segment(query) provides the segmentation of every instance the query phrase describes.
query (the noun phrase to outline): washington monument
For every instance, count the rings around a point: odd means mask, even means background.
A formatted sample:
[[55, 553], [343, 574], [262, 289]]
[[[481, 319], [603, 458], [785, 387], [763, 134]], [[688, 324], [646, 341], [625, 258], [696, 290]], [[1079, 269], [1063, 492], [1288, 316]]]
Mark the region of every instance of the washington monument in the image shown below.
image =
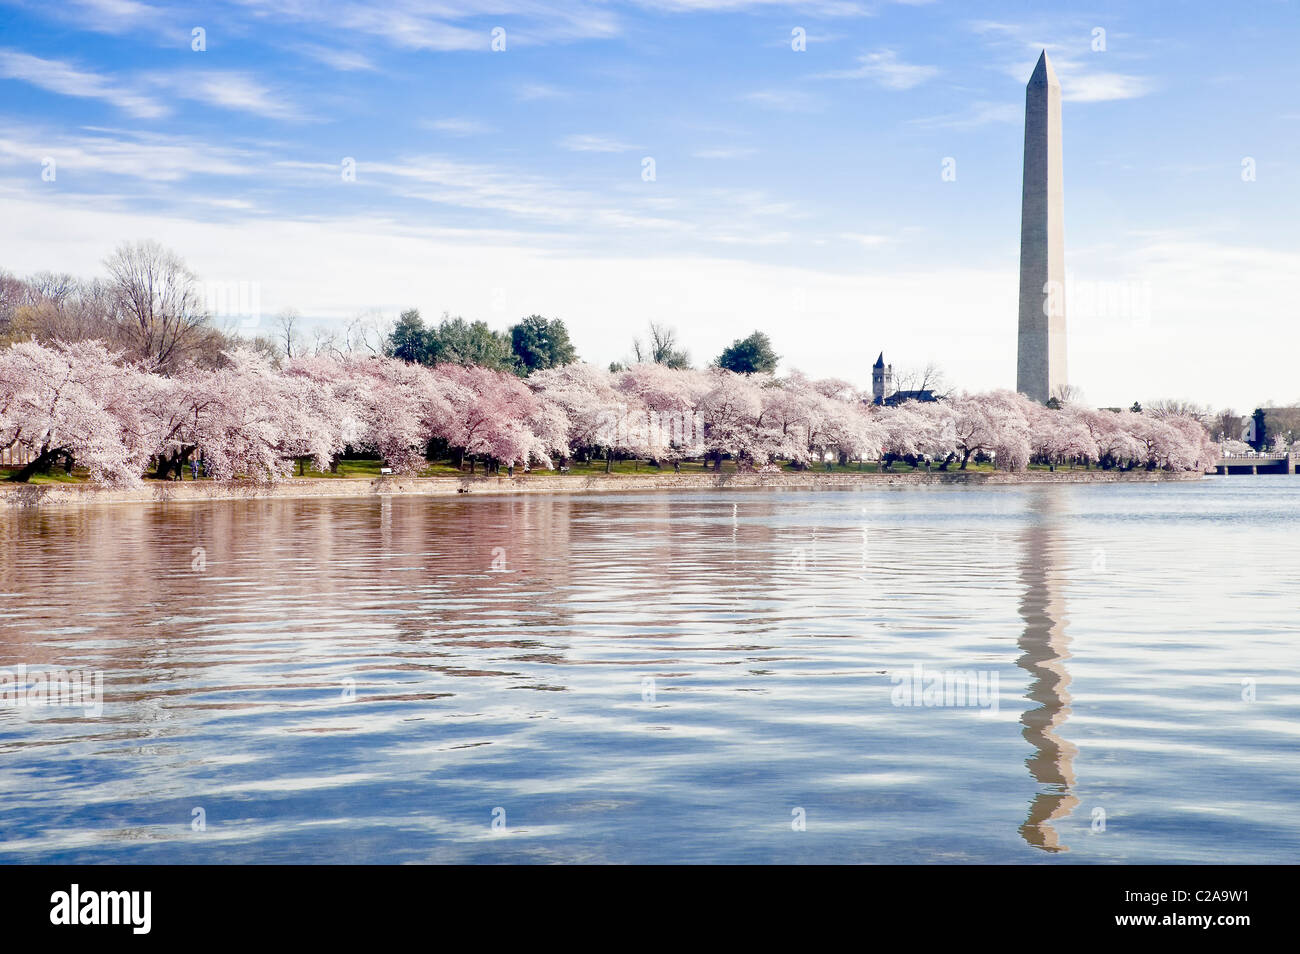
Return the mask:
[[1022, 205], [1017, 381], [1017, 390], [1037, 402], [1047, 402], [1067, 381], [1061, 118], [1061, 93], [1058, 79], [1044, 50], [1026, 86], [1026, 102]]

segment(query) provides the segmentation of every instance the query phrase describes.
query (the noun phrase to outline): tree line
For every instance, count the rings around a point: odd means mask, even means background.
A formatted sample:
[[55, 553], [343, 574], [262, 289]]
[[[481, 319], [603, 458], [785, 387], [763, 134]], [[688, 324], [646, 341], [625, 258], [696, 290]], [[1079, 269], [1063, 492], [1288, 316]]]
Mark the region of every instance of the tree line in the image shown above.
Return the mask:
[[725, 458], [742, 470], [775, 468], [781, 461], [800, 469], [828, 460], [894, 462], [959, 469], [984, 459], [1007, 471], [1022, 471], [1031, 463], [1204, 471], [1218, 456], [1203, 424], [1190, 416], [1101, 411], [1070, 405], [1053, 410], [1007, 390], [880, 408], [843, 380], [737, 373], [718, 367], [695, 371], [646, 361], [617, 372], [578, 362], [536, 371], [527, 377], [479, 365], [443, 362], [428, 366], [393, 357], [312, 355], [276, 361], [250, 348], [229, 351], [220, 367], [188, 364], [160, 374], [93, 340], [47, 346], [31, 339], [0, 350], [0, 449], [23, 448], [33, 460], [14, 477], [21, 481], [42, 470], [79, 465], [97, 482], [132, 486], [148, 471], [163, 479], [181, 473], [188, 463], [201, 461], [206, 475], [219, 479], [275, 480], [290, 475], [296, 463], [309, 459], [323, 472], [357, 451], [378, 455], [399, 474], [419, 474], [430, 460], [449, 458], [459, 467], [555, 467], [573, 459], [633, 457], [661, 466], [699, 459], [720, 470]]
[[[443, 457], [462, 467], [552, 466], [573, 459], [636, 457], [662, 466], [696, 458], [720, 469], [724, 459], [744, 469], [789, 465], [802, 468], [827, 459], [963, 468], [978, 460], [1016, 471], [1030, 464], [1195, 469], [1210, 465], [1216, 452], [1198, 412], [1172, 402], [1128, 410], [1088, 410], [1073, 392], [1060, 394], [1046, 408], [1004, 391], [882, 408], [847, 381], [775, 374], [780, 357], [761, 331], [735, 341], [705, 368], [695, 369], [672, 328], [653, 322], [625, 360], [603, 368], [581, 362], [562, 320], [530, 314], [501, 334], [482, 322], [448, 316], [427, 326], [416, 309], [407, 310], [389, 327], [359, 321], [305, 344], [295, 312], [281, 313], [278, 332], [248, 340], [213, 326], [195, 277], [177, 255], [151, 241], [119, 245], [106, 262], [107, 278], [84, 281], [48, 273], [21, 280], [0, 272], [0, 334], [10, 345], [0, 351], [0, 450], [18, 448], [32, 459], [15, 477], [79, 463], [99, 482], [132, 483], [148, 472], [165, 479], [200, 458], [212, 477], [277, 479], [306, 458], [327, 469], [348, 453], [378, 454], [400, 473], [416, 473], [430, 460]], [[938, 384], [933, 366], [920, 375], [927, 384]]]

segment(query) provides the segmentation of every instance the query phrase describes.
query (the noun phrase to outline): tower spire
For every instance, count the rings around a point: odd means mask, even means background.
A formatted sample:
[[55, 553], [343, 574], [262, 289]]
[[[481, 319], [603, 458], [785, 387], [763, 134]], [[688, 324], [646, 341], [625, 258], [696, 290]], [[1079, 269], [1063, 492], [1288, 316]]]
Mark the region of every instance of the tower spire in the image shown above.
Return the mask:
[[1045, 402], [1067, 381], [1061, 113], [1060, 85], [1047, 54], [1043, 49], [1026, 87], [1017, 370], [1017, 390], [1038, 402]]

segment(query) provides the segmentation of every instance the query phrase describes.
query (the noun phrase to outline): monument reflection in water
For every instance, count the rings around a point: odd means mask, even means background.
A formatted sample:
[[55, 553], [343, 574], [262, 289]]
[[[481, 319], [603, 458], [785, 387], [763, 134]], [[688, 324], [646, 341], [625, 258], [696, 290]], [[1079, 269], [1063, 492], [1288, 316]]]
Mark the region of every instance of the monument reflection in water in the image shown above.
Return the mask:
[[1038, 492], [1030, 503], [1027, 526], [1020, 532], [1019, 580], [1025, 589], [1018, 609], [1025, 626], [1017, 644], [1022, 652], [1016, 663], [1031, 676], [1026, 697], [1034, 704], [1022, 714], [1023, 736], [1036, 750], [1025, 762], [1041, 789], [1033, 799], [1020, 833], [1029, 844], [1050, 852], [1068, 851], [1053, 824], [1069, 816], [1080, 801], [1073, 793], [1076, 782], [1073, 762], [1078, 748], [1058, 734], [1071, 713], [1070, 678], [1065, 663], [1070, 658], [1066, 611], [1057, 551], [1060, 546], [1056, 495]]

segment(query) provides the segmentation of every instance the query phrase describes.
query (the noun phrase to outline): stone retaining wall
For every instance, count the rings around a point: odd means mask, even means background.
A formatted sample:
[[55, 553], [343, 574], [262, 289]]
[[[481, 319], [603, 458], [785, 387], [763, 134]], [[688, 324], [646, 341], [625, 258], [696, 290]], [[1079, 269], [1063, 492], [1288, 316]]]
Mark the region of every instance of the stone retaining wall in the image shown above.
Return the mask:
[[358, 497], [391, 495], [436, 496], [463, 494], [500, 494], [610, 491], [615, 492], [680, 489], [765, 488], [805, 490], [927, 484], [1000, 484], [1168, 481], [1202, 479], [1202, 473], [1129, 471], [1063, 470], [1054, 472], [1032, 471], [1026, 473], [950, 472], [883, 474], [874, 473], [706, 474], [651, 473], [632, 475], [559, 476], [551, 475], [408, 478], [402, 477], [288, 479], [274, 483], [199, 481], [149, 482], [137, 488], [108, 488], [85, 484], [0, 484], [0, 509], [101, 503], [186, 502], [231, 499]]

